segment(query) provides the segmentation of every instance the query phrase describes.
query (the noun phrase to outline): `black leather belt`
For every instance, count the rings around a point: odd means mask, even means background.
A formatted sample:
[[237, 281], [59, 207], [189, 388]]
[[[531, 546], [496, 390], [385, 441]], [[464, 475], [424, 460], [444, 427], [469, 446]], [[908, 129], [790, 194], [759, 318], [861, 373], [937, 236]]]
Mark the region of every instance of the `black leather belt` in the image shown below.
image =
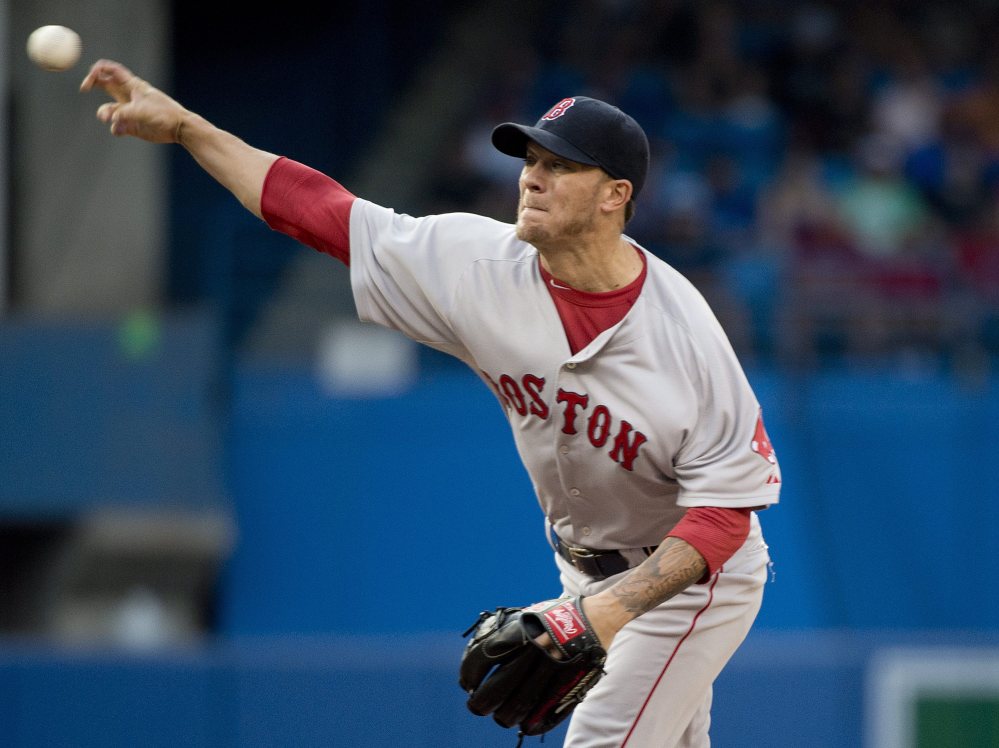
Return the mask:
[[[551, 530], [552, 541], [557, 553], [579, 571], [598, 581], [602, 580], [631, 568], [631, 564], [625, 556], [618, 550], [599, 551], [569, 544], [562, 540], [555, 532]], [[657, 549], [655, 545], [639, 549], [648, 556]]]

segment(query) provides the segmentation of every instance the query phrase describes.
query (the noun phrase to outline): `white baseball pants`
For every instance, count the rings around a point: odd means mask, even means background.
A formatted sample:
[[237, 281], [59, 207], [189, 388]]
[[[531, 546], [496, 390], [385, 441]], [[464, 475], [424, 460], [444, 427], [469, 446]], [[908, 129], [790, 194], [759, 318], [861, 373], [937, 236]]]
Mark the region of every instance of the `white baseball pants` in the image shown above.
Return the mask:
[[[713, 682], [748, 633], [760, 607], [770, 559], [758, 520], [754, 513], [748, 539], [726, 564], [704, 584], [695, 584], [662, 605], [633, 620], [618, 633], [608, 653], [605, 676], [574, 711], [563, 748], [702, 748], [710, 745], [709, 730]], [[594, 582], [556, 555], [565, 594], [589, 596], [613, 584], [620, 577]]]

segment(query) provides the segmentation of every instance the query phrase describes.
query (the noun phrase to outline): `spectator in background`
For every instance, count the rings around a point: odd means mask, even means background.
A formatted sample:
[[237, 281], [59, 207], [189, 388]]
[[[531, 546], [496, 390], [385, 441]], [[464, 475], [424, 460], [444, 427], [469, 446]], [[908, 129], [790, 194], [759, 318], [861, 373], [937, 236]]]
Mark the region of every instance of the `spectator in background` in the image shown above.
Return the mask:
[[[689, 170], [668, 170], [660, 174], [655, 195], [636, 217], [635, 234], [641, 233], [648, 249], [664, 260], [690, 280], [707, 299], [737, 352], [748, 356], [752, 354], [752, 336], [749, 312], [726, 282], [725, 268], [731, 259], [733, 243], [725, 241], [719, 229], [721, 220], [730, 220], [714, 215], [718, 209], [712, 184], [702, 173]], [[643, 223], [636, 224], [640, 215]]]
[[965, 117], [960, 105], [947, 107], [942, 116], [938, 136], [912, 150], [907, 156], [904, 175], [918, 189], [933, 211], [948, 225], [958, 227], [974, 220], [990, 197], [995, 182], [994, 162], [974, 127]]
[[864, 314], [847, 315], [853, 348], [866, 354], [882, 355], [890, 351], [918, 351], [920, 356], [946, 345], [951, 323], [946, 295], [951, 259], [941, 222], [915, 187], [904, 178], [901, 167], [904, 151], [898, 142], [883, 135], [870, 135], [859, 142], [857, 151], [858, 175], [838, 196], [838, 211], [851, 243], [862, 258], [862, 282], [852, 296], [845, 296], [841, 302], [848, 309], [865, 310]]
[[719, 241], [733, 249], [746, 241], [753, 228], [756, 217], [756, 186], [746, 177], [744, 163], [737, 154], [722, 153], [711, 154], [704, 167], [704, 175], [709, 194], [709, 228], [712, 235]]
[[788, 149], [773, 180], [758, 196], [757, 221], [757, 241], [752, 252], [745, 252], [735, 259], [730, 267], [729, 282], [747, 305], [754, 323], [756, 349], [771, 354], [779, 352], [786, 361], [810, 359], [820, 342], [817, 338], [821, 327], [834, 326], [836, 338], [848, 337], [841, 328], [849, 323], [843, 308], [845, 298], [855, 294], [860, 283], [859, 260], [840, 221], [836, 197], [825, 177], [821, 157], [806, 143], [797, 143]]
[[817, 153], [806, 145], [793, 145], [785, 154], [776, 177], [759, 195], [758, 208], [758, 231], [761, 242], [781, 254], [789, 255], [799, 250], [827, 247], [844, 247], [845, 239], [840, 223], [835, 196], [822, 175], [822, 162]]
[[646, 224], [650, 250], [668, 262], [697, 286], [702, 289], [711, 282], [725, 256], [725, 249], [715, 240], [710, 230], [711, 206], [711, 192], [706, 180], [699, 173], [686, 171], [670, 175], [663, 186], [661, 211], [654, 215], [657, 225], [653, 226]]
[[837, 199], [838, 215], [854, 246], [862, 256], [875, 260], [898, 258], [921, 250], [932, 218], [928, 206], [919, 193], [904, 177], [902, 170], [904, 151], [896, 139], [880, 134], [872, 134], [860, 139], [855, 152], [857, 170], [853, 179], [845, 185]]
[[888, 61], [889, 67], [887, 79], [873, 91], [871, 106], [871, 121], [874, 130], [884, 135], [900, 147], [905, 155], [918, 148], [937, 139], [945, 104], [945, 93], [942, 85], [929, 67], [927, 58], [913, 34], [899, 34], [894, 37], [893, 51]]
[[770, 81], [759, 66], [747, 65], [733, 79], [728, 99], [721, 104], [721, 113], [726, 132], [726, 151], [738, 162], [734, 166], [740, 173], [740, 182], [749, 190], [751, 200], [755, 199], [755, 191], [772, 180], [781, 160], [785, 145], [786, 129], [783, 115], [772, 100], [770, 93]]
[[[653, 164], [643, 206], [628, 231], [689, 275], [707, 295], [739, 299], [753, 321], [753, 347], [767, 351], [782, 309], [808, 317], [800, 296], [783, 292], [782, 283], [828, 299], [830, 314], [875, 303], [887, 310], [899, 298], [940, 301], [952, 282], [970, 282], [952, 271], [954, 238], [991, 203], [999, 184], [999, 52], [992, 52], [989, 11], [978, 6], [956, 9], [919, 3], [903, 7], [881, 1], [850, 7], [819, 1], [779, 9], [761, 4], [587, 0], [568, 9], [545, 9], [545, 34], [528, 43], [532, 70], [507, 87], [497, 71], [497, 88], [503, 97], [519, 86], [520, 108], [488, 119], [518, 119], [568, 89], [594, 94], [634, 110], [651, 135]], [[488, 173], [493, 154], [484, 146], [478, 168]], [[488, 213], [478, 198], [469, 195], [469, 206]], [[471, 125], [468, 143], [484, 143]], [[596, 47], [609, 52], [595, 58]]]

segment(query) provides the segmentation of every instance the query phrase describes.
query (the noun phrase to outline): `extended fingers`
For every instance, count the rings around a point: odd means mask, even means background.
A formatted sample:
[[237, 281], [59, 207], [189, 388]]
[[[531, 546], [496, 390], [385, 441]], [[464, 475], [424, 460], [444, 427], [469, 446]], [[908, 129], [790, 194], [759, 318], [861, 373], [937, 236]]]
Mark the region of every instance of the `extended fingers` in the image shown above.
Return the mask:
[[129, 69], [117, 62], [103, 59], [94, 63], [80, 85], [80, 90], [85, 92], [97, 87], [103, 89], [118, 101], [124, 101], [128, 99], [128, 94], [137, 79]]
[[102, 122], [110, 125], [110, 132], [117, 136], [129, 134], [129, 128], [128, 123], [123, 117], [123, 104], [108, 102], [100, 106], [97, 111], [97, 118]]
[[96, 114], [97, 117], [101, 122], [106, 123], [110, 122], [112, 118], [119, 106], [119, 104], [111, 102], [102, 104], [98, 108]]
[[115, 135], [127, 134], [126, 123], [121, 120], [121, 107], [131, 100], [131, 95], [137, 84], [143, 83], [129, 69], [119, 63], [109, 60], [99, 60], [93, 64], [79, 87], [81, 91], [89, 91], [96, 87], [106, 91], [115, 101], [105, 103], [99, 106], [96, 113], [98, 120], [110, 126], [111, 133]]
[[122, 135], [127, 133], [127, 129], [124, 122], [121, 119], [121, 104], [109, 102], [101, 105], [97, 111], [97, 118], [102, 122], [106, 124], [110, 124], [110, 130], [113, 135]]

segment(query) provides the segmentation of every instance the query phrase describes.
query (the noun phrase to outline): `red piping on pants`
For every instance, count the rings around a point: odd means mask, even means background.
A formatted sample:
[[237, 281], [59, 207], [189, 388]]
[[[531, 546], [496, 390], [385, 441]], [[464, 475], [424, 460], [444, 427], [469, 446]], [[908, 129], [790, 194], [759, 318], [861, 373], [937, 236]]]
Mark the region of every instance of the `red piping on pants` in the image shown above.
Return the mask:
[[713, 591], [720, 574], [716, 574], [710, 585], [708, 601], [695, 615], [687, 631], [678, 642], [649, 692], [620, 748], [625, 748], [636, 728], [638, 723], [654, 692], [663, 678], [681, 646], [693, 631], [699, 618], [710, 606], [713, 600]]

